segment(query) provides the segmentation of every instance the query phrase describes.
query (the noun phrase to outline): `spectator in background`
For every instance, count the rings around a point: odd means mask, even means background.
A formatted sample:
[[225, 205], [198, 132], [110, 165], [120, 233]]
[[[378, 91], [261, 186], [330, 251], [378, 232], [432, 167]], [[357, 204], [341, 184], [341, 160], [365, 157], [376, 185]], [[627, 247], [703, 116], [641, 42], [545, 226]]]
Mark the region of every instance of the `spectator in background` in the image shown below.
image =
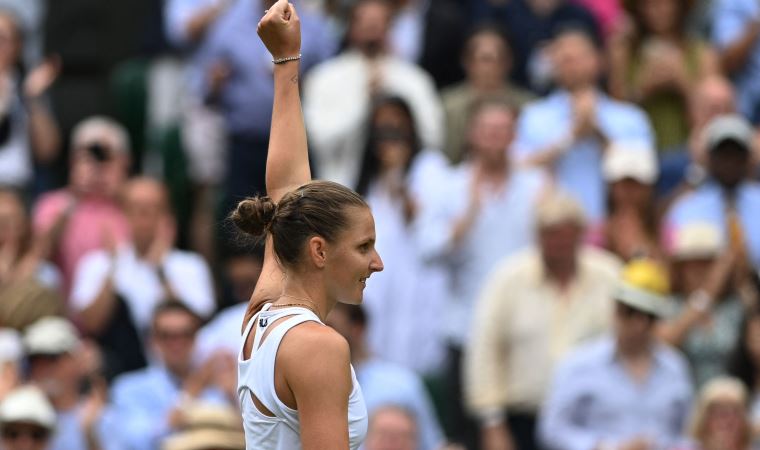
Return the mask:
[[409, 62], [416, 63], [432, 76], [438, 88], [444, 87], [461, 80], [463, 76], [460, 66], [451, 54], [459, 54], [465, 39], [465, 7], [459, 6], [455, 0], [391, 0], [395, 5], [394, 19], [390, 30], [389, 43], [393, 54]]
[[365, 450], [417, 450], [424, 447], [420, 447], [417, 426], [417, 422], [413, 414], [409, 411], [401, 407], [395, 406], [384, 406], [375, 410], [371, 415], [369, 419], [369, 425], [364, 447]]
[[245, 450], [245, 441], [239, 412], [233, 407], [200, 403], [187, 408], [184, 413], [185, 418], [182, 430], [171, 435], [162, 442], [160, 450]]
[[442, 142], [443, 113], [433, 81], [422, 69], [391, 54], [388, 48], [388, 35], [393, 13], [392, 5], [384, 0], [360, 0], [353, 9], [346, 37], [346, 49], [337, 56], [315, 67], [306, 79], [304, 86], [304, 115], [316, 161], [316, 170], [321, 178], [352, 186], [357, 184], [360, 169], [362, 144], [366, 138], [364, 125], [367, 121], [373, 98], [381, 94], [401, 97], [410, 105], [423, 148], [440, 150]]
[[49, 317], [39, 320], [27, 328], [23, 338], [28, 358], [29, 381], [44, 391], [56, 411], [56, 432], [51, 442], [50, 450], [98, 450], [104, 448], [112, 432], [105, 411], [107, 396], [107, 387], [99, 372], [97, 353], [94, 349], [86, 347], [80, 340], [76, 330], [72, 324], [63, 318]]
[[10, 392], [16, 388], [22, 379], [21, 369], [24, 353], [21, 338], [18, 332], [14, 330], [5, 328], [0, 328], [0, 402]]
[[658, 173], [657, 162], [653, 148], [646, 142], [626, 141], [619, 141], [611, 144], [604, 156], [602, 166], [603, 175], [607, 185], [607, 203], [608, 215], [596, 230], [592, 230], [591, 241], [607, 249], [626, 261], [636, 258], [646, 257], [664, 260], [659, 248], [660, 241], [658, 234], [658, 219], [654, 196], [654, 186]]
[[208, 32], [219, 18], [236, 0], [170, 0], [164, 3], [164, 15], [166, 35], [169, 41], [178, 48], [191, 49], [200, 45]]
[[611, 94], [618, 99], [635, 102], [645, 110], [654, 128], [657, 148], [661, 153], [666, 165], [673, 158], [666, 152], [680, 146], [688, 138], [689, 128], [688, 107], [696, 86], [702, 78], [716, 74], [719, 70], [716, 56], [709, 46], [687, 34], [687, 18], [695, 0], [624, 0], [623, 4], [632, 19], [632, 26], [621, 26], [611, 40], [609, 47], [610, 73], [609, 86]]
[[671, 274], [677, 300], [675, 309], [670, 317], [660, 324], [658, 332], [663, 341], [675, 347], [681, 348], [690, 363], [696, 386], [703, 386], [709, 379], [723, 374], [739, 334], [738, 324], [743, 316], [744, 309], [732, 280], [733, 271], [735, 267], [735, 256], [730, 249], [726, 249], [725, 241], [718, 228], [710, 224], [693, 223], [685, 225], [677, 231], [671, 253]]
[[760, 123], [760, 64], [760, 4], [752, 0], [716, 0], [713, 4], [712, 19], [712, 39], [718, 50], [720, 61], [723, 71], [729, 75], [737, 89], [738, 111], [754, 124]]
[[497, 98], [518, 108], [532, 99], [532, 95], [508, 82], [508, 75], [512, 69], [512, 53], [506, 38], [499, 29], [493, 26], [480, 26], [470, 35], [465, 44], [461, 59], [467, 78], [460, 83], [445, 89], [441, 94], [446, 120], [444, 151], [452, 163], [458, 163], [467, 158], [465, 143], [467, 139], [467, 128], [474, 105], [487, 98]]
[[671, 447], [680, 441], [691, 403], [692, 389], [686, 361], [675, 350], [655, 339], [655, 325], [664, 312], [668, 285], [664, 269], [649, 261], [639, 260], [627, 264], [615, 297], [614, 334], [580, 348], [565, 360], [557, 371], [549, 397], [542, 412], [540, 427], [540, 439], [547, 448], [556, 450], [587, 449], [611, 447], [624, 449], [651, 450]]
[[69, 181], [66, 187], [46, 194], [38, 200], [33, 216], [34, 235], [50, 242], [43, 257], [51, 256], [62, 272], [64, 294], [68, 294], [77, 265], [81, 257], [93, 250], [102, 248], [112, 239], [123, 243], [128, 237], [128, 225], [117, 201], [117, 196], [127, 179], [130, 162], [130, 146], [126, 130], [118, 123], [108, 118], [97, 116], [86, 119], [78, 124], [72, 132]]
[[760, 310], [757, 305], [747, 310], [745, 316], [740, 325], [739, 335], [728, 366], [728, 374], [739, 379], [743, 383], [749, 394], [749, 406], [753, 432], [753, 442], [760, 442]]
[[736, 115], [724, 115], [713, 119], [705, 128], [705, 147], [707, 154], [709, 179], [693, 192], [680, 197], [672, 206], [666, 217], [665, 229], [676, 230], [690, 222], [708, 222], [719, 228], [726, 238], [728, 245], [735, 253], [738, 265], [736, 270], [744, 275], [748, 264], [760, 266], [760, 193], [760, 184], [748, 179], [751, 168], [751, 153], [754, 148], [754, 131], [746, 120]]
[[0, 8], [0, 37], [3, 41], [0, 45], [0, 184], [13, 186], [20, 189], [29, 188], [33, 179], [35, 163], [46, 164], [54, 161], [60, 150], [60, 134], [56, 123], [43, 96], [58, 76], [60, 61], [56, 58], [49, 58], [34, 68], [22, 79], [18, 71], [22, 58], [23, 35], [22, 26], [11, 12]]
[[[414, 423], [412, 437], [415, 444], [410, 448], [422, 450], [436, 450], [444, 444], [444, 437], [439, 425], [429, 397], [425, 387], [418, 375], [406, 368], [384, 360], [372, 354], [366, 340], [367, 327], [369, 321], [362, 306], [338, 303], [327, 318], [327, 324], [340, 333], [349, 343], [352, 363], [356, 373], [356, 377], [361, 386], [368, 412], [372, 416], [376, 411], [380, 411], [389, 406], [400, 408], [408, 411], [407, 416], [411, 415]], [[369, 446], [372, 424], [365, 444]]]
[[263, 247], [257, 246], [252, 249], [237, 248], [231, 251], [222, 262], [223, 272], [222, 276], [224, 297], [229, 303], [228, 307], [222, 310], [200, 330], [197, 340], [196, 353], [199, 361], [204, 361], [216, 353], [221, 351], [237, 357], [241, 347], [241, 329], [248, 304], [262, 270], [264, 255]]
[[552, 43], [551, 50], [554, 77], [559, 86], [558, 90], [548, 97], [531, 104], [525, 108], [518, 123], [515, 147], [516, 157], [527, 164], [543, 167], [554, 176], [558, 185], [581, 201], [590, 223], [596, 223], [606, 216], [605, 198], [606, 192], [602, 174], [602, 155], [610, 141], [642, 141], [648, 144], [653, 143], [651, 129], [644, 113], [633, 105], [612, 100], [596, 88], [601, 75], [601, 55], [592, 37], [581, 30], [572, 28], [560, 31]]
[[481, 18], [495, 18], [507, 30], [509, 41], [514, 52], [515, 69], [512, 75], [514, 81], [521, 85], [541, 94], [546, 93], [551, 86], [553, 72], [549, 45], [558, 31], [568, 27], [583, 28], [597, 43], [600, 38], [597, 24], [592, 14], [586, 9], [567, 0], [515, 0], [504, 2], [494, 1]]
[[754, 448], [752, 444], [752, 426], [749, 419], [747, 390], [738, 379], [725, 377], [711, 379], [701, 390], [695, 406], [690, 428], [690, 436], [694, 442], [684, 447], [694, 450], [747, 450]]
[[144, 369], [122, 375], [115, 380], [112, 387], [112, 409], [117, 427], [110, 435], [124, 448], [135, 450], [153, 450], [160, 444], [161, 440], [174, 430], [179, 429], [184, 422], [184, 414], [197, 398], [218, 404], [235, 404], [237, 400], [234, 358], [227, 357], [211, 358], [199, 368], [193, 365], [193, 350], [201, 320], [191, 309], [179, 302], [166, 302], [158, 305], [153, 314], [150, 339], [157, 359]]
[[518, 256], [508, 257], [494, 269], [486, 280], [475, 308], [475, 320], [471, 323], [472, 337], [467, 346], [465, 370], [465, 398], [470, 411], [480, 420], [483, 449], [539, 449], [534, 437], [537, 415], [549, 385], [555, 365], [569, 352], [585, 340], [599, 336], [608, 332], [613, 305], [610, 299], [617, 285], [621, 264], [613, 255], [582, 245], [585, 221], [580, 205], [566, 194], [552, 193], [541, 199], [537, 209], [538, 244]]
[[[474, 107], [468, 131], [469, 158], [454, 169], [444, 185], [440, 186], [420, 220], [419, 242], [421, 254], [426, 261], [434, 261], [445, 266], [447, 287], [446, 304], [437, 320], [441, 321], [442, 335], [449, 347], [448, 387], [451, 404], [451, 423], [454, 428], [465, 424], [461, 402], [460, 362], [462, 349], [467, 341], [475, 301], [485, 278], [498, 261], [534, 243], [534, 207], [546, 181], [538, 172], [515, 169], [510, 162], [509, 151], [513, 138], [515, 111], [511, 106], [497, 100], [485, 100]], [[464, 429], [455, 432], [457, 438], [466, 438]]]
[[7, 450], [48, 450], [56, 425], [56, 415], [53, 407], [38, 388], [31, 386], [24, 386], [11, 391], [0, 403], [0, 448]]
[[619, 0], [573, 0], [573, 2], [587, 9], [595, 18], [599, 26], [601, 34], [605, 41], [614, 33], [617, 27], [621, 26], [621, 20], [624, 20], [622, 6]]
[[46, 244], [42, 238], [33, 239], [29, 218], [20, 194], [16, 191], [0, 187], [0, 299], [0, 325], [20, 330], [38, 319], [47, 315], [61, 314], [63, 310], [63, 303], [59, 292], [61, 287], [60, 273], [53, 265], [42, 259]]
[[144, 367], [146, 354], [143, 350], [142, 338], [148, 331], [154, 308], [163, 300], [171, 299], [184, 303], [200, 317], [209, 317], [215, 308], [213, 284], [208, 264], [199, 255], [175, 249], [176, 224], [170, 208], [168, 192], [161, 182], [147, 178], [135, 178], [124, 187], [123, 202], [132, 242], [118, 246], [111, 237], [107, 249], [90, 253], [83, 258], [77, 270], [70, 303], [84, 330], [98, 341], [104, 349], [108, 377]]
[[448, 163], [439, 151], [422, 148], [410, 106], [401, 97], [382, 97], [377, 99], [372, 108], [357, 190], [366, 200], [373, 212], [376, 224], [377, 250], [383, 257], [387, 270], [368, 280], [364, 295], [364, 304], [373, 319], [367, 333], [371, 350], [382, 358], [401, 364], [420, 373], [431, 373], [440, 368], [444, 354], [437, 317], [426, 313], [442, 309], [445, 295], [445, 270], [441, 264], [423, 261], [419, 251], [417, 231], [420, 217], [429, 205], [431, 197], [439, 187], [440, 181], [449, 175]]
[[[273, 88], [271, 56], [259, 39], [245, 39], [256, 34], [256, 27], [262, 13], [269, 5], [263, 0], [236, 0], [206, 33], [194, 64], [194, 77], [200, 85], [198, 95], [208, 103], [219, 109], [224, 116], [228, 139], [227, 161], [224, 175], [225, 204], [230, 207], [247, 196], [265, 193], [265, 180], [264, 176], [273, 101]], [[333, 54], [335, 43], [321, 18], [305, 9], [299, 12], [302, 32], [302, 58], [299, 64], [303, 73], [315, 65]], [[349, 94], [341, 91], [340, 97]]]

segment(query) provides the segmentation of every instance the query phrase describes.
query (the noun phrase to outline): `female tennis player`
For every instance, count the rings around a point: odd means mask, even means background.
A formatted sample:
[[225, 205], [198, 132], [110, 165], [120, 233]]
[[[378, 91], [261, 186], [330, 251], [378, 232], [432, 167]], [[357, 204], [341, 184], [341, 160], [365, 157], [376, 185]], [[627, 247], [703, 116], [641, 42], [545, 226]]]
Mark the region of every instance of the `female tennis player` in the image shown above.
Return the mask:
[[278, 0], [265, 14], [258, 25], [258, 34], [272, 55], [274, 64], [274, 102], [269, 150], [266, 169], [267, 196], [247, 199], [239, 203], [231, 218], [243, 231], [266, 240], [262, 274], [250, 301], [243, 332], [244, 343], [238, 366], [238, 392], [243, 416], [247, 450], [357, 449], [366, 434], [367, 411], [351, 365], [348, 344], [338, 333], [322, 323], [336, 302], [360, 303], [367, 278], [384, 267], [374, 247], [375, 235], [374, 221], [368, 206], [357, 193], [337, 183], [311, 180], [299, 93], [300, 24], [295, 8], [285, 0]]

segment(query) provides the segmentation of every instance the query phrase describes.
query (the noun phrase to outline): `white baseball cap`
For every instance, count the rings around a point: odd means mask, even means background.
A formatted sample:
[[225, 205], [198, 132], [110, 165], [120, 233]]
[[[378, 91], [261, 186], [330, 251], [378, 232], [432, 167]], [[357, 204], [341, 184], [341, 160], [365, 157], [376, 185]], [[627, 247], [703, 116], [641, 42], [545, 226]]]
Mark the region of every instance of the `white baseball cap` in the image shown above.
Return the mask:
[[717, 257], [725, 247], [726, 243], [723, 235], [720, 230], [716, 225], [705, 222], [697, 222], [684, 225], [676, 231], [671, 252], [671, 256], [677, 260], [682, 260], [712, 258]]
[[726, 114], [718, 117], [709, 122], [706, 127], [704, 132], [706, 137], [706, 147], [709, 152], [713, 151], [723, 142], [727, 140], [732, 140], [738, 143], [744, 147], [749, 151], [753, 150], [754, 132], [751, 124], [743, 117], [737, 114]]
[[50, 430], [54, 430], [56, 425], [56, 414], [51, 404], [40, 389], [34, 386], [28, 385], [17, 388], [9, 393], [8, 393], [0, 404], [0, 427], [10, 423], [21, 422], [35, 424]]
[[80, 343], [79, 337], [77, 331], [71, 322], [61, 317], [51, 316], [40, 319], [26, 328], [23, 340], [28, 354], [32, 355], [37, 354], [49, 354], [53, 355], [67, 353], [71, 352], [79, 347]]
[[659, 174], [658, 163], [656, 157], [656, 153], [653, 147], [645, 141], [615, 141], [606, 150], [603, 162], [603, 173], [604, 177], [607, 182], [615, 182], [627, 178], [633, 179], [643, 184], [651, 185], [655, 183]]

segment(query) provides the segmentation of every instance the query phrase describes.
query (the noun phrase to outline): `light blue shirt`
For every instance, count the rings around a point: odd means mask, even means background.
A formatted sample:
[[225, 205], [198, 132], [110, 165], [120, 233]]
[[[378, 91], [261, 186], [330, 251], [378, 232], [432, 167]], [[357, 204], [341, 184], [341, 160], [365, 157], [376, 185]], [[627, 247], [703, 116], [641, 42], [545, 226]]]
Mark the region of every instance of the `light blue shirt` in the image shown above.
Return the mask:
[[[58, 411], [57, 416], [56, 429], [49, 446], [48, 450], [88, 450], [87, 438], [80, 422], [80, 417], [84, 403], [81, 403], [69, 411]], [[111, 430], [116, 423], [111, 420], [110, 412], [107, 409], [100, 418], [95, 426], [95, 436], [98, 440], [100, 444], [100, 448], [104, 450], [125, 450], [118, 443], [110, 439]]]
[[194, 15], [207, 8], [228, 0], [169, 0], [164, 3], [164, 23], [168, 40], [174, 45], [178, 47], [184, 47], [191, 44], [190, 39], [187, 33], [187, 24]]
[[470, 199], [473, 170], [470, 164], [465, 163], [452, 170], [445, 183], [429, 200], [430, 206], [424, 209], [417, 230], [419, 250], [423, 259], [442, 263], [446, 266], [448, 302], [443, 312], [444, 318], [443, 332], [453, 344], [462, 346], [467, 341], [475, 303], [486, 277], [500, 260], [535, 243], [534, 223], [536, 202], [546, 183], [545, 177], [539, 172], [523, 170], [510, 173], [502, 189], [496, 192], [484, 191], [481, 195], [481, 206], [471, 227], [458, 245], [453, 245], [452, 234], [456, 222], [466, 213]]
[[[577, 198], [591, 221], [595, 223], [606, 216], [606, 185], [601, 171], [602, 149], [600, 143], [594, 139], [586, 139], [575, 144], [556, 162], [553, 172], [560, 187]], [[518, 122], [516, 140], [514, 145], [515, 157], [520, 160], [558, 143], [570, 134], [573, 123], [573, 112], [570, 94], [564, 91], [559, 91], [543, 99], [538, 100], [528, 105], [523, 111]], [[645, 113], [634, 105], [613, 100], [599, 92], [596, 108], [596, 120], [600, 129], [610, 141], [621, 140], [648, 141], [654, 149], [653, 133]]]
[[[111, 392], [111, 412], [117, 425], [109, 434], [109, 439], [120, 441], [122, 449], [137, 450], [152, 450], [159, 448], [161, 441], [171, 430], [168, 423], [168, 415], [179, 402], [181, 387], [178, 380], [171, 376], [165, 368], [158, 366], [150, 366], [144, 369], [122, 375], [114, 381]], [[223, 404], [230, 404], [221, 391], [214, 389], [207, 389], [201, 394], [200, 401]]]
[[[727, 233], [726, 206], [725, 199], [720, 185], [713, 181], [709, 181], [694, 192], [683, 197], [673, 205], [666, 218], [667, 228], [676, 232], [685, 225], [697, 222], [701, 223], [708, 222]], [[736, 193], [736, 207], [743, 232], [745, 242], [752, 264], [760, 267], [760, 184], [748, 181], [740, 185]]]
[[[716, 0], [714, 4], [712, 30], [712, 40], [719, 50], [724, 50], [742, 36], [750, 23], [760, 20], [760, 3], [755, 0]], [[755, 112], [760, 101], [760, 40], [756, 40], [745, 65], [732, 77], [737, 91], [736, 98], [740, 112], [755, 121], [760, 119]]]
[[689, 370], [685, 359], [673, 349], [658, 343], [653, 350], [653, 364], [645, 381], [640, 383], [632, 379], [616, 356], [616, 346], [612, 337], [608, 336], [580, 348], [566, 359], [558, 368], [552, 389], [540, 416], [539, 429], [540, 439], [547, 448], [555, 450], [593, 450], [600, 443], [616, 445], [629, 440], [642, 437], [651, 441], [654, 449], [660, 450], [681, 442], [684, 426], [690, 410], [692, 394]]
[[355, 366], [356, 377], [359, 382], [370, 417], [377, 408], [390, 405], [402, 407], [412, 413], [417, 420], [419, 450], [434, 450], [440, 448], [444, 441], [444, 437], [427, 391], [418, 375], [410, 370], [395, 364], [373, 358]]
[[[227, 64], [231, 73], [221, 92], [219, 106], [226, 119], [228, 130], [233, 134], [259, 138], [269, 136], [274, 90], [272, 57], [257, 35], [257, 25], [263, 14], [263, 2], [259, 0], [237, 0], [217, 21], [213, 27], [209, 30], [194, 62], [193, 77], [201, 87], [201, 97], [205, 98], [208, 91], [207, 72], [212, 65], [221, 61]], [[301, 71], [305, 71], [334, 53], [336, 45], [324, 19], [311, 13], [305, 8], [298, 9], [301, 23], [302, 47]]]

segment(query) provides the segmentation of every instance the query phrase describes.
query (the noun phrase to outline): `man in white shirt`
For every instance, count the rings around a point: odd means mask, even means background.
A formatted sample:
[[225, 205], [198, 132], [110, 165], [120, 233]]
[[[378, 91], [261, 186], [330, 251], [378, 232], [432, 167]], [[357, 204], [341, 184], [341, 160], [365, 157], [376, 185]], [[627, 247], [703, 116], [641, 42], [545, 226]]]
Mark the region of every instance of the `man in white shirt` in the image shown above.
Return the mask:
[[98, 340], [104, 351], [108, 376], [145, 366], [144, 353], [138, 354], [143, 347], [142, 338], [149, 327], [152, 310], [163, 300], [172, 299], [184, 303], [200, 317], [206, 318], [213, 312], [215, 305], [211, 275], [207, 264], [199, 255], [174, 249], [175, 224], [170, 210], [168, 194], [165, 187], [158, 181], [145, 178], [138, 178], [130, 182], [124, 192], [124, 206], [130, 228], [132, 243], [118, 247], [112, 242], [105, 245], [109, 250], [99, 250], [86, 255], [77, 268], [71, 299], [71, 306], [78, 315], [83, 329]]
[[364, 129], [372, 97], [381, 93], [400, 96], [410, 104], [424, 148], [440, 149], [441, 145], [443, 112], [434, 84], [430, 76], [417, 66], [388, 53], [388, 36], [393, 10], [389, 3], [379, 0], [362, 0], [354, 7], [347, 35], [348, 45], [346, 50], [337, 56], [314, 67], [304, 83], [304, 115], [310, 138], [310, 142], [315, 152], [318, 173], [320, 178], [336, 181], [348, 186], [356, 186], [364, 141]]

